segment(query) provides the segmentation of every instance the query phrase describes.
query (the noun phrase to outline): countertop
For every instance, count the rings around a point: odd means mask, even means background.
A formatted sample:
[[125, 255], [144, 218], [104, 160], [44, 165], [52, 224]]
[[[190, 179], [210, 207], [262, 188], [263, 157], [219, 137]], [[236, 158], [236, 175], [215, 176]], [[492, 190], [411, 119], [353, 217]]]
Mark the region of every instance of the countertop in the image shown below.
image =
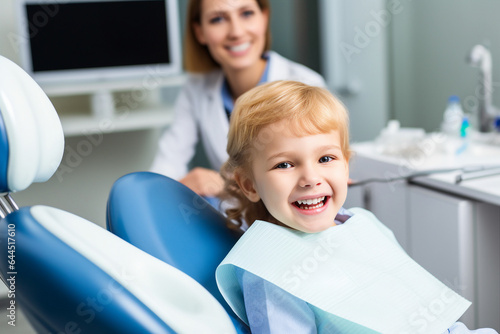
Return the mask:
[[[461, 150], [462, 142], [455, 141], [438, 134], [429, 134], [423, 141], [405, 148], [389, 149], [376, 141], [356, 143], [350, 146], [354, 153], [354, 159], [358, 156], [376, 160], [391, 164], [398, 167], [401, 176], [424, 171], [438, 171], [438, 173], [415, 177], [410, 180], [411, 183], [472, 199], [500, 206], [500, 145], [490, 145], [479, 143], [468, 143], [465, 149]], [[459, 175], [470, 176], [474, 175], [469, 171], [483, 169], [489, 169], [496, 174], [477, 178], [467, 179], [457, 183], [456, 180]], [[468, 172], [464, 173], [459, 168], [466, 168]]]

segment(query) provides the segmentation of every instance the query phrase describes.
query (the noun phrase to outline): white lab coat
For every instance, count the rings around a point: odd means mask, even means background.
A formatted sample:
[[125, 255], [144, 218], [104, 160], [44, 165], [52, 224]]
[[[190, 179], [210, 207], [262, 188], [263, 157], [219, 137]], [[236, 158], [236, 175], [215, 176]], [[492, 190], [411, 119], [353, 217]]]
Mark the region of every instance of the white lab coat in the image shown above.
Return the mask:
[[[180, 179], [188, 173], [188, 165], [194, 154], [197, 142], [201, 139], [208, 159], [212, 168], [218, 171], [228, 157], [226, 152], [227, 136], [229, 125], [228, 119], [223, 104], [221, 92], [224, 76], [220, 69], [207, 74], [195, 75], [190, 75], [187, 82], [181, 91], [176, 101], [174, 122], [166, 129], [160, 138], [158, 150], [150, 170], [157, 173], [163, 174], [175, 179]], [[316, 72], [300, 64], [291, 61], [274, 52], [269, 52], [269, 64], [268, 81], [285, 80], [294, 80], [317, 86], [326, 87], [324, 79]]]

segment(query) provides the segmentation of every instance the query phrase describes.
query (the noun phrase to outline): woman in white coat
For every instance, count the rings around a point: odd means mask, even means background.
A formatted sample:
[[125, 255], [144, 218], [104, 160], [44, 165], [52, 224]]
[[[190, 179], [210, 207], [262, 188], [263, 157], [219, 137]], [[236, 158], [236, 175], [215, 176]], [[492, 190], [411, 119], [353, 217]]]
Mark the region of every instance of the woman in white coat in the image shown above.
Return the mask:
[[[201, 196], [212, 197], [217, 196], [223, 188], [223, 182], [218, 171], [227, 158], [226, 147], [230, 114], [235, 100], [245, 92], [263, 82], [279, 80], [296, 80], [312, 85], [325, 86], [325, 82], [319, 74], [304, 66], [293, 62], [269, 50], [270, 42], [269, 20], [270, 8], [268, 0], [191, 0], [188, 6], [188, 15], [186, 27], [184, 61], [185, 70], [190, 74], [187, 82], [181, 91], [176, 102], [174, 123], [164, 131], [159, 141], [158, 150], [150, 170], [179, 180]], [[195, 153], [196, 143], [202, 139], [203, 146], [212, 169], [198, 167], [188, 172], [188, 165]]]

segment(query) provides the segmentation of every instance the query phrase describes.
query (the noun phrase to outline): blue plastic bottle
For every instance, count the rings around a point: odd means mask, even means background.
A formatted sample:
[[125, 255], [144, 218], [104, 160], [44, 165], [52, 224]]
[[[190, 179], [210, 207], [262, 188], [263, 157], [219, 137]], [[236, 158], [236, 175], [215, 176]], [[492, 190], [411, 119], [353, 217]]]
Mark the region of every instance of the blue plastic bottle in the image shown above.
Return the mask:
[[463, 117], [460, 128], [460, 132], [461, 144], [458, 148], [456, 152], [457, 156], [458, 155], [462, 153], [467, 149], [469, 142], [469, 131], [470, 125], [468, 117]]

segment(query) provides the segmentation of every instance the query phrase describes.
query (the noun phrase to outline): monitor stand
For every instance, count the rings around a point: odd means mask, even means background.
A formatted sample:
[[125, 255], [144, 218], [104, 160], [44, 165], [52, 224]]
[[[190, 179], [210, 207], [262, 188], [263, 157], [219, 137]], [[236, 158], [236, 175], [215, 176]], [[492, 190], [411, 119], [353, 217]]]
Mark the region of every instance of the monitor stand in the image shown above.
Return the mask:
[[97, 118], [110, 118], [114, 116], [115, 107], [115, 103], [112, 92], [108, 90], [99, 90], [91, 94], [91, 108], [93, 116]]

